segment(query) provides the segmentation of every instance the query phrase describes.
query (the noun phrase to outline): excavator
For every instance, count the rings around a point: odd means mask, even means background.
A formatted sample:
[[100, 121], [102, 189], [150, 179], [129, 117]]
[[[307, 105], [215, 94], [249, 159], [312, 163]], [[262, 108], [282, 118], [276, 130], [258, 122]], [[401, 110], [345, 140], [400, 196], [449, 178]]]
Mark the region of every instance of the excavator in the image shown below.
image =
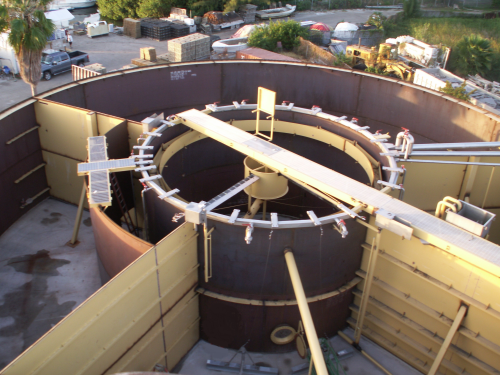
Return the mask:
[[368, 68], [376, 68], [377, 71], [386, 73], [390, 76], [404, 80], [404, 81], [413, 82], [415, 71], [416, 70], [398, 59], [397, 54], [397, 47], [387, 43], [381, 43], [377, 52], [376, 47], [370, 47], [358, 45], [350, 45], [346, 47], [346, 56], [351, 59], [350, 64], [354, 69], [359, 69], [364, 70]]

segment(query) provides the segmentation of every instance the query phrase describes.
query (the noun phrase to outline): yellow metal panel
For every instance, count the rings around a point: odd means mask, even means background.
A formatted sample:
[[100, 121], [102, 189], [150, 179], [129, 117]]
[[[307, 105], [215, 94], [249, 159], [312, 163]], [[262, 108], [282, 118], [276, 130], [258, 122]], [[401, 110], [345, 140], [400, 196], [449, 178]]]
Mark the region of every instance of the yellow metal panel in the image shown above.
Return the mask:
[[[193, 225], [189, 224], [190, 225], [182, 225], [169, 235], [157, 243], [156, 248], [157, 254], [158, 264], [161, 264], [165, 262], [171, 254], [177, 252], [182, 248], [187, 245], [192, 245], [194, 239], [198, 234]], [[189, 252], [196, 252], [196, 248], [190, 247]]]
[[[138, 283], [145, 274], [154, 272], [154, 252], [148, 251], [136, 261], [87, 300], [53, 328], [36, 343], [4, 370], [4, 374], [21, 374], [25, 375], [32, 374], [38, 369], [40, 374], [55, 374], [47, 370], [47, 364], [56, 367], [55, 363], [61, 364], [56, 373], [61, 372], [65, 367], [61, 365], [72, 361], [67, 368], [73, 373], [94, 355], [86, 350], [77, 354], [75, 358], [65, 358], [64, 351], [65, 346], [85, 335], [87, 327], [98, 321], [100, 315], [111, 308], [124, 296], [124, 292]], [[98, 342], [106, 337], [99, 336], [94, 339]], [[122, 316], [118, 313], [117, 320]]]
[[[163, 340], [161, 323], [159, 322], [148, 332], [134, 347], [128, 354], [135, 354], [132, 359], [120, 372], [151, 371], [160, 358], [165, 354]], [[111, 368], [106, 374], [113, 374], [117, 372], [112, 369]]]
[[167, 315], [164, 319], [164, 323], [165, 327], [164, 332], [167, 352], [171, 350], [176, 344], [179, 339], [186, 329], [192, 325], [199, 317], [199, 309], [198, 296], [195, 296], [177, 312], [177, 314], [171, 318]]
[[[500, 293], [498, 293], [500, 286], [500, 279], [496, 276], [475, 266], [432, 245], [425, 245], [418, 239], [414, 237], [410, 240], [404, 240], [395, 234], [385, 230], [381, 242], [381, 249], [387, 254], [403, 262], [412, 268], [435, 278], [456, 290], [465, 294], [481, 302], [486, 305], [490, 305], [495, 310], [500, 311]], [[371, 242], [373, 236], [370, 232], [367, 236], [367, 247]]]
[[187, 353], [199, 339], [199, 320], [197, 320], [188, 328], [185, 331], [174, 346], [167, 352], [167, 365], [168, 369], [173, 369], [179, 362]]
[[112, 129], [116, 126], [122, 123], [127, 120], [120, 118], [111, 116], [99, 113], [97, 113], [97, 121], [98, 135], [105, 135], [108, 131]]
[[[405, 162], [398, 162], [398, 166], [404, 165], [407, 170], [405, 181], [405, 190], [404, 201], [409, 204], [423, 210], [433, 210], [439, 201], [446, 196], [458, 197], [464, 176], [465, 166], [461, 165], [437, 164], [417, 163]], [[425, 160], [438, 160], [467, 161], [468, 157], [418, 157], [418, 159]]]
[[139, 138], [143, 131], [142, 124], [138, 122], [127, 120], [127, 126], [129, 137], [129, 148], [131, 152], [133, 150], [133, 146], [137, 145], [137, 139]]
[[[432, 348], [433, 352], [438, 352], [443, 344], [444, 338], [449, 333], [445, 330], [444, 335], [437, 335], [423, 326], [412, 320], [405, 310], [401, 313], [394, 310], [375, 299], [371, 298], [369, 304], [369, 312], [376, 317], [392, 327], [428, 348]], [[462, 367], [467, 367], [469, 372], [476, 374], [495, 374], [494, 368], [495, 364], [478, 357], [484, 350], [479, 350], [478, 352], [464, 351], [462, 346], [457, 344], [455, 339], [455, 344], [452, 344], [449, 349], [451, 359], [452, 362]], [[355, 300], [356, 307], [354, 308], [359, 310], [359, 306], [361, 293], [358, 291]], [[469, 341], [464, 336], [460, 342]]]
[[39, 131], [40, 143], [43, 150], [49, 151], [81, 161], [87, 160], [87, 138], [93, 135], [93, 124], [91, 118], [95, 115], [88, 115], [89, 111], [52, 102], [41, 100], [34, 104], [37, 122], [40, 126]]
[[[163, 324], [160, 320], [150, 331], [143, 331], [148, 332], [135, 343], [133, 347], [129, 350], [109, 369], [108, 373], [122, 372], [129, 368], [129, 364], [134, 362], [136, 357], [142, 355], [144, 348], [149, 346], [151, 341], [155, 341], [158, 337], [162, 337], [162, 346], [161, 355], [165, 356], [163, 341], [163, 331], [168, 327], [164, 326], [169, 322], [165, 323], [166, 319], [170, 319], [178, 315], [192, 298], [197, 298], [195, 291], [191, 291], [184, 295], [181, 299], [174, 302], [175, 306], [171, 309], [162, 309], [163, 314], [167, 314], [162, 318]], [[158, 310], [159, 306], [157, 306]]]
[[[484, 198], [491, 175], [493, 167], [479, 166], [477, 172], [470, 198], [470, 203], [480, 207], [482, 206]], [[484, 207], [500, 207], [500, 194], [497, 193], [500, 191], [500, 167], [496, 167], [493, 176], [491, 184], [489, 188], [487, 198]], [[500, 163], [500, 157], [491, 157], [485, 158], [481, 158], [481, 162]]]
[[275, 114], [276, 92], [270, 90], [259, 86], [258, 91], [258, 96], [257, 105], [258, 109], [272, 116], [276, 115]]
[[[78, 205], [83, 184], [84, 178], [77, 175], [77, 165], [79, 162], [73, 159], [49, 152], [45, 151], [42, 151], [42, 155], [45, 162], [45, 171], [48, 185], [50, 186], [50, 194], [55, 197], [74, 204]], [[86, 198], [84, 202], [84, 207], [88, 209], [88, 201]]]
[[[414, 299], [411, 297], [394, 298], [394, 294], [389, 294], [386, 290], [380, 288], [381, 283], [374, 283], [375, 287], [373, 290], [372, 296], [379, 301], [389, 306], [400, 314], [420, 325], [426, 328], [428, 331], [441, 337], [445, 337], [452, 323], [452, 319], [445, 316], [440, 316], [438, 312], [433, 310], [433, 314], [429, 315], [417, 308], [415, 303], [411, 304]], [[465, 353], [471, 353], [480, 360], [496, 368], [500, 368], [500, 357], [497, 345], [492, 342], [487, 341], [478, 334], [462, 326], [459, 330], [459, 336], [458, 345]]]

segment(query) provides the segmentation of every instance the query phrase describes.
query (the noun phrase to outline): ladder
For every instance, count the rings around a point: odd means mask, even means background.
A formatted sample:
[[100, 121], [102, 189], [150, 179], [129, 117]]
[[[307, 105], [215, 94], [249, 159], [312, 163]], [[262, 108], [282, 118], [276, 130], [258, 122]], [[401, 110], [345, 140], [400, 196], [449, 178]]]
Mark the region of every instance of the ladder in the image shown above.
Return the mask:
[[118, 181], [116, 177], [116, 173], [112, 172], [110, 174], [110, 179], [113, 192], [121, 211], [125, 222], [127, 226], [130, 233], [137, 235], [137, 231], [134, 225], [124, 198], [121, 191]]

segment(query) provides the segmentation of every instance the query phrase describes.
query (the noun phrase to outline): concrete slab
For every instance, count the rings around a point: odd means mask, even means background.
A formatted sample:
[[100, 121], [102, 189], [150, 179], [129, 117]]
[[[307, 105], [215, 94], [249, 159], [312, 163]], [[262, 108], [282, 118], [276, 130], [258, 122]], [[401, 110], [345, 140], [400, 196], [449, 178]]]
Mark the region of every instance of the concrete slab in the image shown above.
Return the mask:
[[78, 239], [80, 243], [74, 248], [66, 246], [72, 234], [77, 207], [60, 201], [49, 198], [36, 206], [6, 231], [0, 238], [0, 369], [3, 368], [91, 295], [101, 286], [96, 251], [89, 213], [85, 211]]
[[[200, 340], [183, 359], [178, 366], [172, 370], [173, 373], [184, 374], [211, 375], [220, 375], [221, 372], [206, 369], [206, 361], [210, 359], [227, 362], [241, 363], [241, 355], [239, 354], [232, 359], [236, 351], [223, 348], [207, 343], [206, 341]], [[384, 375], [384, 373], [360, 353], [347, 343], [340, 336], [336, 336], [330, 339], [330, 343], [335, 351], [347, 350], [352, 351], [353, 355], [340, 361], [346, 375]], [[307, 360], [303, 359], [295, 352], [277, 354], [257, 353], [249, 353], [251, 358], [246, 355], [244, 365], [252, 364], [252, 359], [256, 365], [278, 368], [280, 375], [290, 375], [292, 367], [296, 366], [303, 363], [307, 363]], [[366, 338], [362, 337], [360, 345], [367, 353], [371, 355], [383, 365], [390, 372], [394, 374], [417, 375], [422, 374]], [[347, 327], [344, 332], [353, 338], [353, 330]], [[304, 370], [296, 375], [307, 375], [308, 371]]]

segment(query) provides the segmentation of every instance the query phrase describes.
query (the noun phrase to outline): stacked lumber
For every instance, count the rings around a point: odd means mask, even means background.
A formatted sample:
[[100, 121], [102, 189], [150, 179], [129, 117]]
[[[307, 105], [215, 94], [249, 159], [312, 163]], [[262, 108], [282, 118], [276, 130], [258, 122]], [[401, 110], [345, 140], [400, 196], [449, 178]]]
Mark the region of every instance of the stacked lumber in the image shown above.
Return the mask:
[[123, 33], [127, 36], [134, 38], [134, 39], [141, 38], [142, 34], [141, 33], [141, 21], [139, 20], [135, 20], [131, 18], [125, 18], [123, 22]]
[[245, 23], [255, 23], [255, 18], [257, 7], [256, 5], [250, 4], [246, 4], [241, 6], [239, 11], [238, 13], [243, 19]]
[[195, 33], [187, 36], [174, 39], [168, 41], [168, 60], [172, 62], [181, 62], [204, 59], [209, 57], [210, 53], [210, 37], [199, 33]]

